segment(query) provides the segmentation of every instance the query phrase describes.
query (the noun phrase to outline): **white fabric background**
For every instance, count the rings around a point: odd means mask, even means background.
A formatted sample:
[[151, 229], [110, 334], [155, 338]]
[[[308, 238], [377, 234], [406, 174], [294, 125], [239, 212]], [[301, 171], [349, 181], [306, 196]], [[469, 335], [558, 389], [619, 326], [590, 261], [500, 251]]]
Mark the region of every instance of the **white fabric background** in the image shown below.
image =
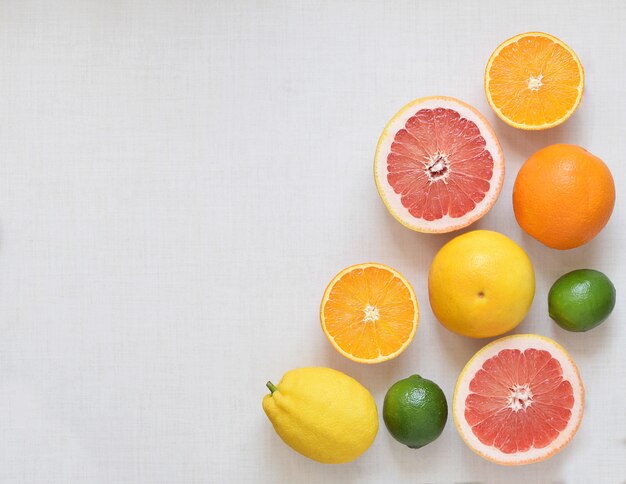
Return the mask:
[[[624, 113], [626, 3], [621, 2], [525, 1], [280, 2], [240, 1], [0, 0], [0, 479], [1, 483], [410, 482], [626, 482], [626, 456], [624, 276]], [[553, 336], [569, 350], [579, 365], [587, 390], [587, 409], [579, 434], [565, 451], [545, 463], [523, 468], [502, 468], [475, 457], [463, 444], [450, 420], [440, 440], [416, 452], [398, 445], [382, 426], [374, 446], [354, 464], [326, 467], [300, 457], [280, 442], [260, 408], [266, 382], [299, 365], [327, 365], [354, 376], [373, 392], [379, 405], [390, 384], [415, 372], [438, 382], [450, 398], [459, 369], [484, 342], [465, 339], [443, 330], [429, 310], [426, 273], [436, 249], [453, 236], [417, 235], [388, 216], [373, 186], [372, 161], [377, 138], [388, 119], [409, 100], [430, 94], [454, 95], [478, 107], [495, 126], [506, 154], [507, 174], [502, 195], [492, 212], [472, 228], [498, 229], [520, 243], [530, 254], [537, 272], [537, 293], [530, 315], [517, 330]], [[537, 149], [553, 142], [579, 143], [608, 162], [617, 181], [618, 201], [612, 220], [600, 236], [586, 247], [566, 252], [550, 251], [523, 234], [513, 218], [510, 189], [520, 164]], [[318, 305], [327, 281], [345, 265], [372, 260], [390, 264], [406, 275], [417, 291], [423, 317], [415, 340], [399, 359], [373, 367], [351, 363], [332, 350], [319, 328]], [[564, 126], [540, 133], [526, 133], [504, 126], [489, 109], [483, 93], [483, 69], [492, 50], [509, 35], [540, 29], [561, 37], [577, 51], [586, 69], [586, 90], [580, 109]], [[569, 334], [556, 327], [547, 316], [546, 290], [560, 274], [582, 266], [603, 270], [614, 280], [620, 300], [610, 321], [588, 334]]]

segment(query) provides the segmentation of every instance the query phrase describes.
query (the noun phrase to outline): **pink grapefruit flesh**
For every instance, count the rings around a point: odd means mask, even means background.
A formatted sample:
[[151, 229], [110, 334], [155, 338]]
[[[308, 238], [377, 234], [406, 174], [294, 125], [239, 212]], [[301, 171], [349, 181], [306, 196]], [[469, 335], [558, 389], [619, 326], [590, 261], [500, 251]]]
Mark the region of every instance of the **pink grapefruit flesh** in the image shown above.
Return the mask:
[[391, 214], [404, 225], [416, 231], [437, 233], [453, 231], [469, 225], [487, 213], [495, 202], [500, 192], [504, 176], [504, 163], [502, 151], [494, 131], [478, 111], [461, 101], [446, 97], [431, 97], [416, 100], [401, 109], [387, 125], [379, 141], [374, 163], [375, 179], [380, 196]]
[[562, 449], [571, 440], [579, 425], [584, 407], [584, 390], [576, 367], [566, 351], [551, 339], [535, 335], [516, 335], [497, 340], [480, 350], [465, 367], [458, 380], [453, 401], [453, 412], [457, 427], [467, 445], [482, 457], [503, 465], [521, 465], [546, 459]]

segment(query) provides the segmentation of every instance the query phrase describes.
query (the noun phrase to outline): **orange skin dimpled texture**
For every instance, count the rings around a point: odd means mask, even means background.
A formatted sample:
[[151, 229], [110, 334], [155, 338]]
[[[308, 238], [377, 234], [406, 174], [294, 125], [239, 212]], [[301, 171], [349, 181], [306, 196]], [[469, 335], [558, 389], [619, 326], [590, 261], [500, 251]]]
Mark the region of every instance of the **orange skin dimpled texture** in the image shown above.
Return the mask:
[[609, 168], [602, 160], [581, 147], [567, 144], [555, 144], [539, 150], [526, 161], [518, 173], [513, 190], [513, 205], [516, 218], [519, 224], [528, 234], [549, 247], [562, 250], [578, 247], [592, 240], [606, 225], [612, 213], [615, 202], [615, 184]]

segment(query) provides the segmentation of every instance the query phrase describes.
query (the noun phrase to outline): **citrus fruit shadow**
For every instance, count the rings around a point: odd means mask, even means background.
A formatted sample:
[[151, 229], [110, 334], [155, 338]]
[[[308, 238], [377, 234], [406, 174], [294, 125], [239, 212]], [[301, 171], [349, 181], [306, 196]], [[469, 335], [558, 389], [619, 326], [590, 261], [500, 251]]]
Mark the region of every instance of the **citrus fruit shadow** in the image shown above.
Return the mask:
[[584, 112], [576, 112], [565, 123], [550, 129], [538, 131], [524, 131], [510, 126], [495, 115], [495, 119], [490, 119], [499, 138], [505, 154], [506, 165], [509, 170], [508, 176], [512, 177], [510, 167], [515, 166], [513, 180], [517, 174], [517, 169], [534, 153], [540, 149], [556, 143], [569, 143], [577, 145], [584, 145], [583, 130]]
[[592, 241], [578, 248], [566, 250], [561, 250], [549, 248], [520, 229], [520, 244], [529, 256], [533, 264], [536, 275], [536, 280], [543, 280], [550, 281], [550, 285], [560, 276], [572, 270], [584, 268], [595, 268], [596, 261], [599, 257], [599, 252], [603, 248], [592, 240]]
[[615, 338], [614, 327], [619, 322], [619, 316], [613, 312], [602, 324], [586, 332], [571, 332], [559, 327], [548, 315], [547, 319], [550, 325], [550, 330], [544, 333], [552, 338], [557, 340], [573, 354], [578, 358], [582, 355], [592, 356], [601, 352], [602, 350], [610, 345], [610, 341]]
[[[321, 333], [318, 345], [323, 345], [324, 349], [324, 353], [318, 365], [329, 367], [341, 371], [355, 379], [371, 392], [376, 400], [379, 412], [382, 411], [382, 399], [391, 384], [398, 379], [406, 372], [407, 362], [402, 363], [402, 359], [407, 357], [406, 353], [410, 352], [415, 342], [414, 340], [402, 354], [395, 358], [387, 361], [373, 364], [369, 364], [354, 362], [339, 353]], [[380, 424], [383, 425], [381, 420]]]
[[562, 475], [561, 469], [568, 458], [567, 454], [575, 447], [575, 443], [577, 439], [574, 438], [565, 449], [548, 459], [528, 465], [520, 466], [501, 466], [488, 461], [473, 452], [464, 444], [460, 436], [457, 435], [459, 442], [462, 447], [461, 451], [457, 454], [459, 461], [456, 465], [461, 469], [482, 469], [486, 472], [481, 472], [481, 477], [486, 474], [490, 477], [486, 480], [478, 479], [469, 482], [514, 482], [536, 482], [551, 482], [560, 483], [565, 481], [551, 478]]
[[399, 249], [404, 258], [409, 259], [409, 271], [398, 268], [398, 270], [411, 280], [416, 271], [422, 270], [427, 273], [428, 269], [433, 258], [439, 249], [446, 243], [457, 235], [468, 230], [476, 224], [473, 224], [462, 230], [440, 234], [422, 233], [411, 230], [399, 223], [386, 209], [383, 204], [379, 204], [379, 210], [385, 212], [383, 216], [385, 226], [383, 229], [390, 233], [397, 249]]
[[[450, 455], [449, 450], [452, 444], [452, 441], [457, 439], [456, 431], [449, 415], [443, 433], [434, 441], [425, 446], [418, 449], [412, 449], [396, 441], [386, 429], [384, 429], [384, 435], [380, 435], [381, 444], [388, 448], [389, 453], [392, 457], [394, 465], [406, 472], [417, 473], [424, 469], [442, 469], [449, 465], [450, 461]], [[384, 428], [384, 422], [380, 423]]]
[[269, 475], [280, 476], [280, 482], [299, 482], [303, 476], [315, 475], [320, 483], [341, 477], [341, 481], [349, 484], [361, 482], [363, 477], [359, 472], [359, 461], [367, 459], [369, 454], [374, 452], [374, 446], [378, 437], [375, 440], [373, 445], [362, 456], [351, 462], [342, 464], [321, 464], [300, 454], [284, 443], [276, 433], [268, 419], [265, 418], [263, 435], [259, 436], [262, 440], [261, 445], [263, 454], [264, 465], [268, 466], [267, 471]]
[[429, 314], [436, 326], [435, 332], [436, 337], [439, 341], [439, 347], [444, 348], [447, 353], [446, 358], [448, 365], [452, 367], [454, 375], [458, 375], [461, 372], [465, 365], [474, 354], [484, 346], [493, 340], [501, 336], [490, 338], [471, 338], [457, 334], [445, 328], [429, 309]]
[[[431, 469], [441, 469], [449, 465], [451, 453], [456, 456], [458, 469], [474, 469], [473, 473], [469, 475], [463, 475], [465, 479], [458, 482], [510, 482], [512, 476], [526, 482], [539, 482], [538, 476], [559, 476], [568, 453], [572, 453], [578, 446], [577, 439], [572, 439], [567, 448], [550, 459], [527, 466], [509, 467], [499, 466], [485, 460], [467, 448], [458, 435], [451, 414], [444, 430], [439, 438], [432, 443], [418, 450], [410, 449], [394, 440], [392, 436], [385, 430], [385, 435], [378, 435], [379, 444], [388, 447], [395, 465], [408, 472], [418, 472], [426, 468]], [[491, 477], [485, 481], [486, 474]], [[448, 402], [449, 407], [451, 403], [451, 397]]]
[[457, 465], [461, 469], [466, 469], [471, 468], [488, 470], [489, 480], [478, 479], [470, 482], [513, 482], [512, 477], [517, 482], [551, 482], [560, 483], [565, 481], [548, 479], [548, 476], [553, 477], [562, 475], [561, 469], [568, 458], [567, 454], [576, 447], [576, 439], [574, 438], [565, 449], [548, 459], [528, 465], [520, 466], [501, 466], [490, 462], [484, 459], [470, 450], [465, 444], [454, 428], [453, 429], [463, 449], [457, 454], [459, 461]]
[[603, 246], [593, 240], [587, 244], [577, 248], [564, 251], [548, 248], [520, 229], [520, 235], [514, 238], [527, 253], [532, 261], [535, 272], [536, 287], [535, 296], [529, 314], [512, 333], [519, 333], [534, 332], [553, 338], [561, 343], [575, 354], [593, 354], [598, 352], [607, 345], [611, 335], [611, 321], [617, 321], [616, 311], [603, 323], [587, 333], [576, 333], [563, 330], [551, 319], [548, 313], [548, 292], [553, 283], [562, 275], [573, 270], [587, 268], [604, 269], [596, 264]]

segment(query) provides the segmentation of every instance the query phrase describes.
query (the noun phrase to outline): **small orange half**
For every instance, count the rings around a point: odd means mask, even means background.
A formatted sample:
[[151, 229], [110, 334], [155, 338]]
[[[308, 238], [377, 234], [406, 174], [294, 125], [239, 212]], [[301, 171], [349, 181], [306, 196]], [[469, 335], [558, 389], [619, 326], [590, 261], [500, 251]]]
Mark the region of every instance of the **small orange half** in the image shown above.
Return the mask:
[[410, 344], [417, 329], [419, 318], [418, 302], [413, 289], [409, 283], [400, 273], [388, 266], [376, 263], [365, 263], [348, 267], [335, 276], [326, 288], [321, 304], [320, 315], [322, 329], [333, 346], [344, 356], [354, 361], [364, 363], [377, 363], [395, 358]]
[[487, 63], [485, 75], [485, 90], [488, 101], [498, 116], [510, 126], [528, 130], [539, 130], [557, 126], [569, 118], [577, 108], [582, 98], [584, 83], [584, 71], [579, 59], [573, 50], [559, 39], [549, 34], [538, 32], [531, 32], [518, 35], [507, 40], [498, 46]]

